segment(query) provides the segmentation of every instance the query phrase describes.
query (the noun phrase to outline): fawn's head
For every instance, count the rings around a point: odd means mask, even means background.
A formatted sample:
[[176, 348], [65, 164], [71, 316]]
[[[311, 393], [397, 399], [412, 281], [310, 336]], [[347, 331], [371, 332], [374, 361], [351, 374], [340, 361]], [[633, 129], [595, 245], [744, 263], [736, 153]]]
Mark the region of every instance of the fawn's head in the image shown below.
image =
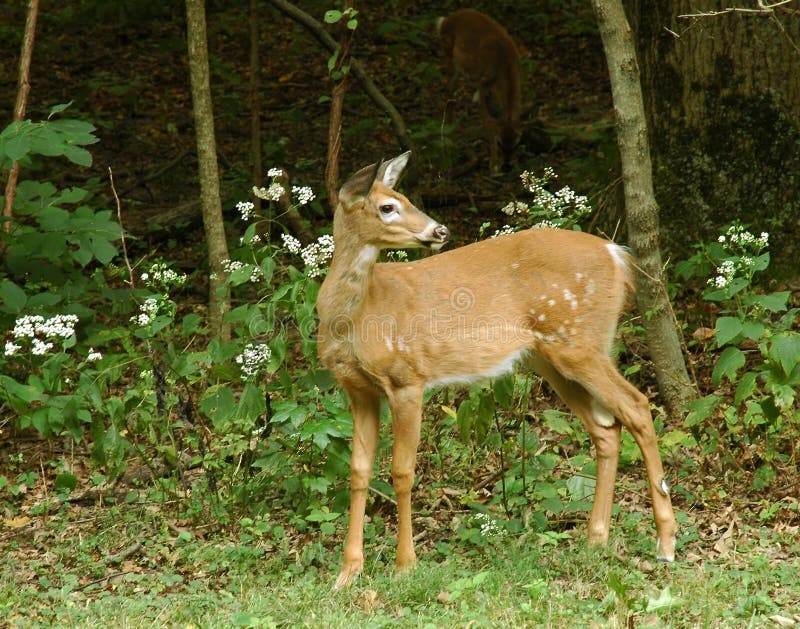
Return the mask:
[[380, 249], [409, 248], [423, 248], [440, 249], [449, 238], [449, 230], [443, 225], [439, 224], [413, 205], [405, 196], [393, 189], [409, 160], [410, 150], [391, 160], [379, 162], [361, 169], [349, 178], [339, 191], [339, 202], [334, 219], [334, 237], [337, 248], [344, 239], [354, 240], [360, 245], [368, 245]]

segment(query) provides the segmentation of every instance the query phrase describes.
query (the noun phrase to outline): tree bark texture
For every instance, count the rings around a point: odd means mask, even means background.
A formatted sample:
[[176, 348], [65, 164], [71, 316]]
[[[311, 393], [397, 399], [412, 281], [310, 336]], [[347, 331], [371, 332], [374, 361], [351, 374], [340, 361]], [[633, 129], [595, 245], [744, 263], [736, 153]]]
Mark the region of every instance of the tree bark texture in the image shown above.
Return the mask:
[[[21, 46], [18, 80], [18, 88], [14, 111], [14, 121], [22, 121], [25, 116], [30, 88], [30, 68], [34, 44], [39, 4], [38, 0], [29, 0], [25, 29]], [[7, 233], [11, 232], [12, 227], [13, 209], [19, 173], [19, 162], [14, 161], [8, 175], [5, 188], [3, 214], [3, 228]], [[6, 243], [0, 241], [0, 253], [4, 252]]]
[[[250, 71], [251, 144], [252, 178], [252, 184], [256, 187], [262, 187], [264, 178], [262, 160], [261, 131], [261, 101], [260, 97], [261, 83], [260, 36], [260, 30], [259, 9], [257, 0], [249, 0]], [[261, 210], [261, 199], [257, 197], [252, 197], [257, 215]]]
[[649, 349], [660, 390], [670, 417], [676, 419], [682, 418], [686, 404], [695, 394], [686, 370], [673, 312], [666, 292], [660, 252], [659, 213], [652, 186], [652, 170], [648, 137], [638, 67], [632, 35], [620, 0], [592, 0], [609, 69], [616, 120], [630, 245], [638, 266], [636, 277], [636, 298], [646, 332]]
[[223, 315], [229, 308], [229, 293], [225, 280], [226, 276], [223, 261], [229, 258], [223, 222], [215, 139], [213, 111], [210, 86], [205, 11], [204, 0], [186, 0], [188, 52], [198, 158], [201, 204], [204, 227], [208, 247], [210, 275], [209, 284], [209, 325], [212, 335], [226, 341], [230, 336], [229, 327], [223, 324]]
[[800, 251], [800, 2], [792, 2], [769, 12], [740, 12], [730, 8], [756, 8], [753, 0], [670, 0], [666, 3], [625, 0], [636, 34], [647, 114], [652, 132], [656, 193], [662, 208], [667, 250], [686, 252], [688, 244], [715, 239], [723, 226], [738, 218], [755, 231], [769, 231], [774, 270], [783, 275], [800, 275], [796, 261]]

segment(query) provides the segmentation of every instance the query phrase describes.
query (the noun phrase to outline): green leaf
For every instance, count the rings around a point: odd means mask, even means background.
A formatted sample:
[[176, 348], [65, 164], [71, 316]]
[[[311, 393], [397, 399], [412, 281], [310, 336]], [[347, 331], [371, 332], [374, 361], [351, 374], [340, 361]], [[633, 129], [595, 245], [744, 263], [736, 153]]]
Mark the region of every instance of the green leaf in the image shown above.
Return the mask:
[[264, 395], [257, 386], [250, 382], [247, 382], [240, 396], [237, 412], [237, 416], [254, 422], [259, 417], [265, 414], [266, 410], [266, 404]]
[[459, 405], [457, 413], [457, 425], [461, 439], [463, 443], [469, 443], [472, 426], [472, 417], [474, 410], [474, 406], [471, 399], [466, 399]]
[[751, 397], [756, 388], [757, 376], [756, 372], [748, 371], [741, 378], [736, 388], [734, 401], [736, 405], [739, 405], [742, 401]]
[[513, 396], [515, 377], [513, 373], [499, 377], [492, 382], [492, 388], [495, 399], [502, 408], [506, 409], [510, 409], [513, 401]]
[[106, 238], [91, 237], [89, 241], [89, 247], [93, 255], [101, 264], [106, 265], [116, 256], [118, 252], [115, 246], [109, 242]]
[[31, 137], [27, 134], [19, 134], [10, 138], [4, 142], [4, 153], [13, 161], [18, 161], [26, 156], [30, 152], [31, 146]]
[[481, 394], [478, 405], [478, 410], [475, 425], [476, 440], [480, 443], [484, 443], [495, 416], [495, 402], [493, 397], [490, 392], [486, 391]]
[[716, 322], [715, 328], [716, 330], [715, 339], [718, 347], [722, 347], [738, 337], [741, 334], [743, 326], [741, 321], [735, 317], [719, 317]]
[[204, 414], [210, 418], [216, 429], [223, 431], [230, 424], [230, 419], [234, 414], [236, 405], [234, 395], [231, 389], [226, 383], [222, 385], [214, 385], [208, 388], [200, 400], [199, 407]]
[[691, 446], [696, 445], [693, 437], [687, 432], [680, 430], [672, 430], [663, 434], [659, 438], [659, 445], [667, 451], [672, 450], [679, 446]]
[[188, 336], [194, 334], [198, 329], [203, 319], [198, 314], [190, 313], [185, 316], [182, 321], [182, 331], [184, 336]]
[[669, 585], [662, 590], [657, 598], [649, 597], [647, 603], [646, 612], [652, 612], [658, 610], [667, 609], [682, 605], [683, 604], [683, 600], [671, 594]]
[[688, 406], [689, 412], [684, 421], [685, 427], [690, 428], [706, 420], [718, 407], [723, 398], [712, 394], [689, 402]]
[[59, 104], [52, 107], [48, 115], [48, 119], [53, 117], [56, 114], [60, 113], [65, 110], [72, 105], [73, 101], [68, 102], [63, 104]]
[[44, 400], [44, 395], [41, 388], [30, 384], [22, 384], [10, 377], [4, 375], [0, 375], [0, 386], [10, 395], [15, 397], [29, 405], [33, 402]]
[[742, 337], [755, 341], [759, 341], [764, 335], [766, 328], [764, 324], [758, 321], [744, 321], [742, 325]]
[[727, 377], [731, 382], [735, 381], [738, 370], [745, 365], [745, 356], [743, 351], [736, 347], [728, 346], [722, 353], [717, 361], [712, 374], [712, 381], [715, 386], [718, 385], [723, 377]]
[[92, 165], [92, 156], [90, 152], [78, 146], [68, 146], [64, 151], [64, 156], [72, 162], [80, 166], [88, 167]]
[[342, 18], [343, 14], [342, 11], [333, 9], [325, 12], [324, 17], [324, 21], [329, 24], [333, 24], [339, 22]]
[[66, 490], [70, 491], [74, 490], [77, 485], [77, 478], [73, 474], [67, 473], [61, 473], [56, 476], [54, 484], [56, 489]]
[[28, 299], [24, 290], [9, 280], [5, 280], [0, 283], [0, 302], [3, 311], [16, 314], [21, 312], [25, 306]]
[[775, 312], [784, 312], [787, 308], [788, 300], [791, 294], [790, 291], [782, 291], [763, 295], [752, 295], [747, 301], [754, 305], [758, 305], [768, 311]]
[[797, 366], [800, 362], [800, 334], [793, 332], [786, 332], [775, 336], [769, 346], [768, 357], [779, 364], [785, 376], [790, 377]]

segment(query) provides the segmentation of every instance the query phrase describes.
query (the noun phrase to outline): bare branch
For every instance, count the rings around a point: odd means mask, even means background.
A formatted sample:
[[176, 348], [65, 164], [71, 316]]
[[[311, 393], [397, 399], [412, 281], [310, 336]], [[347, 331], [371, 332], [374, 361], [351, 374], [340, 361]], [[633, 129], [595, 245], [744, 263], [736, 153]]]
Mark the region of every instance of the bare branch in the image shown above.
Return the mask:
[[[411, 149], [413, 145], [401, 115], [388, 99], [384, 96], [366, 72], [361, 63], [351, 57], [350, 66], [353, 73], [361, 84], [365, 92], [375, 104], [389, 115], [399, 141], [403, 149]], [[329, 34], [317, 20], [286, 0], [269, 0], [272, 5], [289, 17], [304, 26], [322, 46], [332, 53], [337, 49], [338, 44]]]
[[678, 15], [677, 18], [688, 19], [694, 19], [710, 17], [734, 13], [753, 15], [773, 16], [775, 8], [790, 4], [796, 0], [779, 0], [770, 4], [762, 0], [757, 0], [757, 8], [729, 7], [716, 11], [708, 11], [689, 14]]

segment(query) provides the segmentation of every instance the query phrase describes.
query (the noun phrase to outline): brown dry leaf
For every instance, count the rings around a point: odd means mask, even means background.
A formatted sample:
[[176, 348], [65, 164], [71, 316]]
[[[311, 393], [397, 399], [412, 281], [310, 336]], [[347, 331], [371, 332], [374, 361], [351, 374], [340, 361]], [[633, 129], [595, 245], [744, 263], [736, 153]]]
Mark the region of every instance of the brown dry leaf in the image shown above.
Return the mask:
[[437, 596], [436, 600], [441, 603], [444, 604], [449, 604], [451, 601], [450, 596], [451, 598], [451, 594], [447, 591], [441, 591]]
[[368, 612], [372, 611], [382, 606], [383, 604], [378, 595], [377, 591], [370, 589], [363, 592], [357, 599], [357, 604], [363, 611]]
[[715, 335], [716, 331], [714, 328], [702, 327], [698, 327], [692, 334], [692, 338], [695, 340], [709, 340]]
[[25, 516], [21, 516], [9, 519], [3, 518], [3, 524], [8, 527], [16, 529], [26, 527], [30, 522], [32, 518]]

